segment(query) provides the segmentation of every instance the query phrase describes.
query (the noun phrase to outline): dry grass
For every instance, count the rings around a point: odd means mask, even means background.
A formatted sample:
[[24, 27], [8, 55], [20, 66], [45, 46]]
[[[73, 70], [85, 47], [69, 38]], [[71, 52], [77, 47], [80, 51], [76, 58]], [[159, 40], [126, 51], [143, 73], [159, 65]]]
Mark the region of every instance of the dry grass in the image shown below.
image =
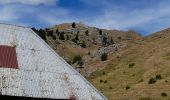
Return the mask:
[[[170, 35], [169, 37], [163, 38], [154, 39], [153, 37], [145, 39], [144, 41], [138, 41], [138, 43], [133, 44], [133, 43], [129, 45], [129, 47], [121, 51], [119, 51], [119, 55], [118, 59], [116, 54], [110, 55], [112, 59], [110, 61], [106, 67], [102, 70], [96, 72], [92, 74], [89, 78], [93, 85], [99, 89], [109, 100], [169, 100], [170, 98], [170, 83], [169, 85], [170, 79], [170, 60], [169, 62], [170, 54], [170, 45], [169, 47], [170, 39]], [[154, 76], [158, 74], [159, 74], [164, 78], [162, 79], [157, 81], [156, 83], [152, 84], [148, 84], [148, 82], [151, 77], [156, 77]], [[161, 96], [162, 91], [163, 92], [164, 92], [168, 95], [165, 97]], [[107, 80], [107, 83], [100, 82], [100, 80], [104, 80], [103, 81]], [[130, 67], [129, 68], [129, 64], [131, 64], [134, 63], [134, 66]], [[125, 89], [128, 85], [129, 89]], [[143, 42], [143, 44], [138, 44], [141, 42]], [[101, 73], [105, 72], [105, 74]]]

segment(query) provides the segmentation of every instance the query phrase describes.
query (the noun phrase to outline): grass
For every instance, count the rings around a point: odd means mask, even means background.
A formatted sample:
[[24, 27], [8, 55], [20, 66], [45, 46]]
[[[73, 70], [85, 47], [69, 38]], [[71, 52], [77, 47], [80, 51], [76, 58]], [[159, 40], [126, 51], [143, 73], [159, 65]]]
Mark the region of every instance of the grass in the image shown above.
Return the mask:
[[[132, 97], [136, 99], [134, 100], [161, 100], [164, 98], [160, 98], [163, 96], [160, 96], [160, 91], [168, 88], [169, 89], [168, 82], [165, 82], [164, 78], [161, 76], [166, 74], [166, 78], [170, 76], [170, 67], [167, 65], [170, 65], [170, 62], [164, 59], [161, 59], [163, 55], [167, 52], [169, 52], [170, 48], [168, 48], [168, 44], [166, 44], [165, 40], [157, 41], [146, 40], [146, 42], [150, 42], [149, 44], [145, 44], [145, 46], [138, 46], [140, 45], [133, 46], [129, 46], [128, 49], [125, 49], [121, 51], [119, 51], [119, 56], [118, 58], [116, 54], [108, 55], [112, 57], [111, 60], [109, 57], [109, 61], [107, 66], [103, 70], [99, 71], [97, 71], [90, 76], [89, 79], [95, 87], [101, 91], [102, 91], [105, 96], [110, 100], [114, 100], [115, 98], [119, 98], [118, 100], [122, 98], [124, 100], [125, 98]], [[153, 75], [154, 76], [153, 78], [157, 80], [156, 84], [150, 85], [149, 86], [148, 81]], [[108, 81], [107, 85], [105, 84], [99, 84], [97, 81], [101, 79], [106, 80]], [[102, 71], [106, 73], [106, 75], [102, 75]], [[112, 85], [112, 89], [108, 88]], [[168, 94], [170, 91], [168, 91], [167, 95]], [[155, 98], [159, 98], [160, 99], [155, 99]], [[168, 98], [168, 95], [167, 96], [166, 98]], [[129, 86], [129, 88], [126, 87]], [[162, 74], [157, 74], [160, 73]]]

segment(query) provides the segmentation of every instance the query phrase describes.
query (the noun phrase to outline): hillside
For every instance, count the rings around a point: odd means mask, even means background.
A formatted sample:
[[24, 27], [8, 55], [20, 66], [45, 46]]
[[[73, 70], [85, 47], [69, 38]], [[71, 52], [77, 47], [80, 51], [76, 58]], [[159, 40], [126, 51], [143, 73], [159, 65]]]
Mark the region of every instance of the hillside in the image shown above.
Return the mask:
[[111, 57], [107, 67], [104, 69], [100, 71], [93, 73], [89, 78], [94, 85], [98, 87], [99, 90], [103, 91], [103, 92], [109, 99], [116, 100], [124, 99], [137, 100], [169, 100], [170, 90], [169, 86], [170, 76], [170, 58], [170, 45], [169, 47], [170, 39], [170, 30], [168, 29], [158, 32], [146, 37], [142, 40], [137, 41], [129, 44], [128, 48], [126, 48], [114, 54], [110, 55]]
[[[57, 25], [46, 29], [44, 32], [46, 33], [46, 42], [67, 61], [76, 69], [88, 79], [90, 80], [92, 84], [104, 94], [110, 100], [166, 100], [170, 99], [170, 90], [169, 86], [170, 78], [170, 45], [169, 47], [170, 39], [170, 29], [166, 29], [159, 32], [154, 33], [149, 36], [143, 37], [138, 33], [132, 30], [127, 31], [115, 30], [109, 30], [92, 27], [87, 26], [81, 23], [76, 23], [75, 27], [72, 26], [72, 23], [65, 23], [63, 24]], [[108, 55], [102, 62], [101, 57], [104, 53]], [[62, 38], [64, 33], [64, 39]]]

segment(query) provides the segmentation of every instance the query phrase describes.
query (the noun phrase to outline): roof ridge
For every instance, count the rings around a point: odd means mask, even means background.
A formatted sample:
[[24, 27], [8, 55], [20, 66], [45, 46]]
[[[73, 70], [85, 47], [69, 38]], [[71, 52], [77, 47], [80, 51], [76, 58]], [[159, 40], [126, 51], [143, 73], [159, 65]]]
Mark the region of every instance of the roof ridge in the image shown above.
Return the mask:
[[25, 26], [14, 24], [11, 23], [11, 24], [0, 22], [0, 24], [5, 25], [9, 25], [19, 27], [26, 28], [30, 28], [30, 26]]

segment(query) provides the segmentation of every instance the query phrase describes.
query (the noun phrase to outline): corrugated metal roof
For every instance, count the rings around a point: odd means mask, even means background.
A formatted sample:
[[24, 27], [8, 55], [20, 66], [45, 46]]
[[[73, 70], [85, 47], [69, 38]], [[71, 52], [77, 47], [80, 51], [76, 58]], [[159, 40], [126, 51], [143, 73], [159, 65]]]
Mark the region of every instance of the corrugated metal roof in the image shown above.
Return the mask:
[[11, 47], [12, 46], [8, 46], [0, 45], [0, 67], [11, 68], [18, 68], [17, 58], [16, 53], [15, 46]]
[[83, 77], [65, 61], [53, 50], [38, 36], [33, 32], [30, 28], [12, 25], [6, 24], [0, 24], [0, 45], [16, 46], [16, 51], [18, 63], [18, 69], [8, 68], [0, 68], [0, 94], [4, 95], [19, 96], [31, 97], [48, 98], [55, 98], [68, 99], [72, 97], [76, 97], [76, 99], [85, 100], [105, 100], [106, 98], [98, 91]]

